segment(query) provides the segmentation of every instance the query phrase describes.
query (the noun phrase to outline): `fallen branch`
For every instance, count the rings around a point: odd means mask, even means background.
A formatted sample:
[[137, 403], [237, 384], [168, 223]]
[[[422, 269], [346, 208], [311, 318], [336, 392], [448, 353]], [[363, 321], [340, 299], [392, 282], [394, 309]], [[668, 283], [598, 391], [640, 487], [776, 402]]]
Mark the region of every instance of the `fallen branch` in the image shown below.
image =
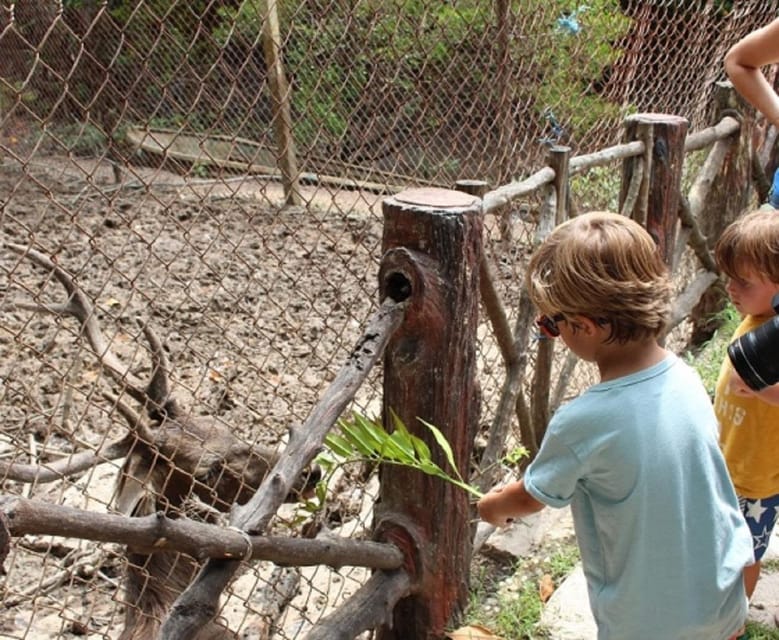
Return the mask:
[[108, 461], [119, 459], [127, 455], [136, 440], [135, 435], [129, 435], [118, 441], [107, 445], [96, 451], [82, 451], [56, 460], [49, 463], [34, 464], [0, 461], [0, 476], [7, 480], [29, 483], [47, 483], [56, 481], [76, 474]]
[[298, 567], [275, 567], [269, 580], [256, 595], [256, 599], [261, 603], [256, 606], [259, 619], [251, 628], [246, 630], [244, 637], [256, 637], [260, 640], [270, 640], [274, 635], [278, 621], [297, 593], [301, 575]]

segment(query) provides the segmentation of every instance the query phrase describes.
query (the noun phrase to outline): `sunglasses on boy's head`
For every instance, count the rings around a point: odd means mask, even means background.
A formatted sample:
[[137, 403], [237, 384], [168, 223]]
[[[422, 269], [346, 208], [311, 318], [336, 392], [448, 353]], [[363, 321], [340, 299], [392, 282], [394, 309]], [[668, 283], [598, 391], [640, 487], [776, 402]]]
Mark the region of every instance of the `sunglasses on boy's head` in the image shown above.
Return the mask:
[[560, 334], [558, 323], [564, 320], [564, 316], [561, 312], [552, 316], [544, 315], [541, 316], [536, 319], [535, 323], [543, 337], [550, 338], [557, 338]]

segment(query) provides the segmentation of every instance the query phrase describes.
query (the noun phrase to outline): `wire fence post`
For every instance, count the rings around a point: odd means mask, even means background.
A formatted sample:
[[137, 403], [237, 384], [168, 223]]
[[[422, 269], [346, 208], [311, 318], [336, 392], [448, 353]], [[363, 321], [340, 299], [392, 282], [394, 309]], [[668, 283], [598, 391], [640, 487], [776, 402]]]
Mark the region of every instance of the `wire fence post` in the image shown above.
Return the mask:
[[[458, 473], [467, 480], [475, 430], [478, 425], [480, 406], [475, 377], [479, 292], [479, 268], [482, 252], [481, 201], [478, 197], [447, 189], [411, 189], [384, 200], [383, 258], [379, 276], [382, 298], [408, 296], [409, 302], [404, 323], [393, 335], [384, 356], [384, 423], [388, 431], [394, 430], [394, 415], [401, 419], [409, 431], [426, 442], [437, 465], [454, 475], [443, 449], [420, 418], [439, 428], [449, 443]], [[468, 492], [438, 478], [388, 464], [380, 470], [381, 494], [375, 513], [375, 538], [396, 544], [406, 554], [405, 568], [412, 577], [415, 594], [401, 601], [394, 609], [392, 624], [382, 627], [377, 635], [380, 640], [441, 637], [454, 616], [462, 612], [468, 601], [472, 509]]]

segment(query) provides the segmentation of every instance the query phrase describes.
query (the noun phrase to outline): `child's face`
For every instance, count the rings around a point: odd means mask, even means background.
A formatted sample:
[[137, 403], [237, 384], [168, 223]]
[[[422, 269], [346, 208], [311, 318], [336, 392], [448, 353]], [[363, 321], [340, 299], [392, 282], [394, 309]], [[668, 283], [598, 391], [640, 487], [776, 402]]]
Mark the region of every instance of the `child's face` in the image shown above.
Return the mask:
[[765, 316], [775, 314], [771, 305], [771, 298], [779, 291], [779, 284], [773, 282], [750, 269], [736, 277], [729, 278], [725, 288], [734, 306], [742, 315]]

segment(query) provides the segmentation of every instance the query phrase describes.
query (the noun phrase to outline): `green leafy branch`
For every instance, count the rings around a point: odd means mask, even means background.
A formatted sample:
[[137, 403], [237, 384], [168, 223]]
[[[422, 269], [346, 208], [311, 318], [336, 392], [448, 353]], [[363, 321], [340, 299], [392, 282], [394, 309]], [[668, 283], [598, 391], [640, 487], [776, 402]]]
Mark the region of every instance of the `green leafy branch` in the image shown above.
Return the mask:
[[[374, 464], [393, 464], [408, 467], [451, 483], [469, 493], [477, 499], [484, 495], [478, 488], [467, 483], [460, 474], [455, 463], [453, 451], [445, 436], [437, 427], [420, 418], [420, 422], [427, 427], [442, 450], [452, 471], [448, 473], [432, 460], [431, 452], [426, 442], [411, 433], [403, 422], [395, 413], [391, 413], [394, 429], [392, 433], [387, 432], [380, 421], [367, 417], [355, 411], [351, 418], [338, 420], [338, 431], [325, 437], [325, 450], [317, 458], [316, 462], [323, 471], [323, 476], [315, 489], [315, 498], [298, 504], [298, 512], [291, 524], [299, 524], [311, 515], [321, 512], [327, 500], [327, 487], [336, 470], [348, 464], [366, 462]], [[501, 462], [514, 466], [530, 453], [524, 446], [518, 446], [508, 452]]]
[[[420, 422], [428, 428], [445, 455], [452, 472], [448, 473], [433, 461], [430, 449], [424, 441], [411, 433], [403, 422], [396, 414], [392, 413], [394, 429], [393, 433], [388, 433], [380, 423], [359, 413], [354, 412], [351, 419], [342, 419], [337, 423], [341, 433], [330, 433], [324, 443], [339, 464], [364, 461], [405, 466], [446, 481], [468, 492], [477, 498], [481, 498], [483, 494], [475, 487], [469, 484], [463, 479], [456, 466], [452, 449], [446, 438], [438, 428], [419, 417]], [[327, 469], [332, 466], [332, 461], [320, 455], [319, 464]]]

